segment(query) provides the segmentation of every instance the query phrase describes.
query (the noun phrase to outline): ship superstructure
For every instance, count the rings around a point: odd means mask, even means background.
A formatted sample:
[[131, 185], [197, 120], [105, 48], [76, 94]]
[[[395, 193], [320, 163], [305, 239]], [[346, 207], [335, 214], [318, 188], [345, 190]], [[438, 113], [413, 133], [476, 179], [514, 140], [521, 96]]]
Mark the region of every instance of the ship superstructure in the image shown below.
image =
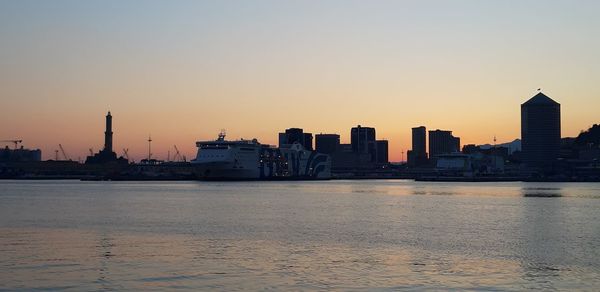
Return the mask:
[[223, 131], [215, 141], [200, 141], [196, 143], [198, 150], [197, 157], [190, 162], [194, 165], [196, 175], [200, 179], [278, 179], [330, 179], [331, 160], [329, 155], [318, 153], [304, 149], [300, 144], [296, 143], [284, 148], [277, 148], [273, 146], [259, 143], [256, 139], [250, 140], [242, 140], [229, 141], [225, 140], [225, 134]]

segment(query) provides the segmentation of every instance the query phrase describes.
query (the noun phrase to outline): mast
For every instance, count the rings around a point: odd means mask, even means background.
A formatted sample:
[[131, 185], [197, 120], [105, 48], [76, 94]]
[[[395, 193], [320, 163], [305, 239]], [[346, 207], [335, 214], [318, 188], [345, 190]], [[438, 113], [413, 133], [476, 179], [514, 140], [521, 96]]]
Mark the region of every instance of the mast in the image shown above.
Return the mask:
[[152, 143], [151, 135], [149, 135], [149, 137], [147, 141], [148, 141], [148, 162], [150, 161], [152, 153], [151, 152], [151, 141]]

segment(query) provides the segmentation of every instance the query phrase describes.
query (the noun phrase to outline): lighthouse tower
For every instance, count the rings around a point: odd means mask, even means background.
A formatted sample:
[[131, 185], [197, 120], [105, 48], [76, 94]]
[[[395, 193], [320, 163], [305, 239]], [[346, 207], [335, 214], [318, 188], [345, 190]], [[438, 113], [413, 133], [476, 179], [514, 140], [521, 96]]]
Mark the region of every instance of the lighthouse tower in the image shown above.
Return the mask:
[[109, 152], [113, 152], [112, 141], [113, 141], [112, 122], [112, 116], [110, 112], [110, 110], [106, 116], [106, 125], [105, 136], [104, 151]]
[[109, 110], [106, 116], [105, 134], [104, 141], [104, 148], [100, 151], [92, 156], [88, 156], [85, 163], [88, 164], [98, 164], [113, 163], [122, 164], [126, 165], [128, 162], [126, 158], [120, 157], [118, 159], [116, 154], [113, 150], [113, 141], [112, 120], [112, 116]]

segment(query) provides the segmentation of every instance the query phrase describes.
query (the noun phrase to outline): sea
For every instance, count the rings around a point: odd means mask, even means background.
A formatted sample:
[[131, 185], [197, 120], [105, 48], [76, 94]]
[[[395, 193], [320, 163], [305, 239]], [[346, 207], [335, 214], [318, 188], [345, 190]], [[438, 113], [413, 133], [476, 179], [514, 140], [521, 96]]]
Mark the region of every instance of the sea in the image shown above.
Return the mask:
[[480, 183], [452, 182], [417, 182], [409, 180], [358, 180], [247, 182], [101, 182], [63, 181], [20, 181], [2, 180], [0, 184], [0, 291], [106, 291], [120, 290], [162, 291], [313, 290], [374, 291], [468, 290], [489, 291], [555, 290], [600, 290], [600, 183], [542, 183], [508, 182]]

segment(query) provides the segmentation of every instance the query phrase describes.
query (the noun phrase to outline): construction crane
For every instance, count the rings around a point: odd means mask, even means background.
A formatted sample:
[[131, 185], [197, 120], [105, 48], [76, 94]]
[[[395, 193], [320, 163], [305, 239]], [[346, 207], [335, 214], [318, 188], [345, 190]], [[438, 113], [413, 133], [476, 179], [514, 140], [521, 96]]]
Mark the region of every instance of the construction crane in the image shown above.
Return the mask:
[[176, 154], [174, 156], [174, 161], [179, 162], [182, 160], [182, 157], [179, 150], [178, 149], [176, 145], [174, 145], [174, 150], [175, 148]]
[[133, 159], [130, 158], [128, 153], [129, 149], [127, 148], [123, 148], [124, 157], [129, 161], [132, 163], [134, 163]]
[[65, 161], [71, 161], [67, 155], [62, 145], [60, 144], [59, 143], [59, 147]]
[[14, 143], [14, 149], [17, 149], [18, 148], [18, 144], [23, 142], [21, 141], [23, 140], [18, 140], [14, 139], [16, 140], [1, 140], [0, 142], [7, 142]]

